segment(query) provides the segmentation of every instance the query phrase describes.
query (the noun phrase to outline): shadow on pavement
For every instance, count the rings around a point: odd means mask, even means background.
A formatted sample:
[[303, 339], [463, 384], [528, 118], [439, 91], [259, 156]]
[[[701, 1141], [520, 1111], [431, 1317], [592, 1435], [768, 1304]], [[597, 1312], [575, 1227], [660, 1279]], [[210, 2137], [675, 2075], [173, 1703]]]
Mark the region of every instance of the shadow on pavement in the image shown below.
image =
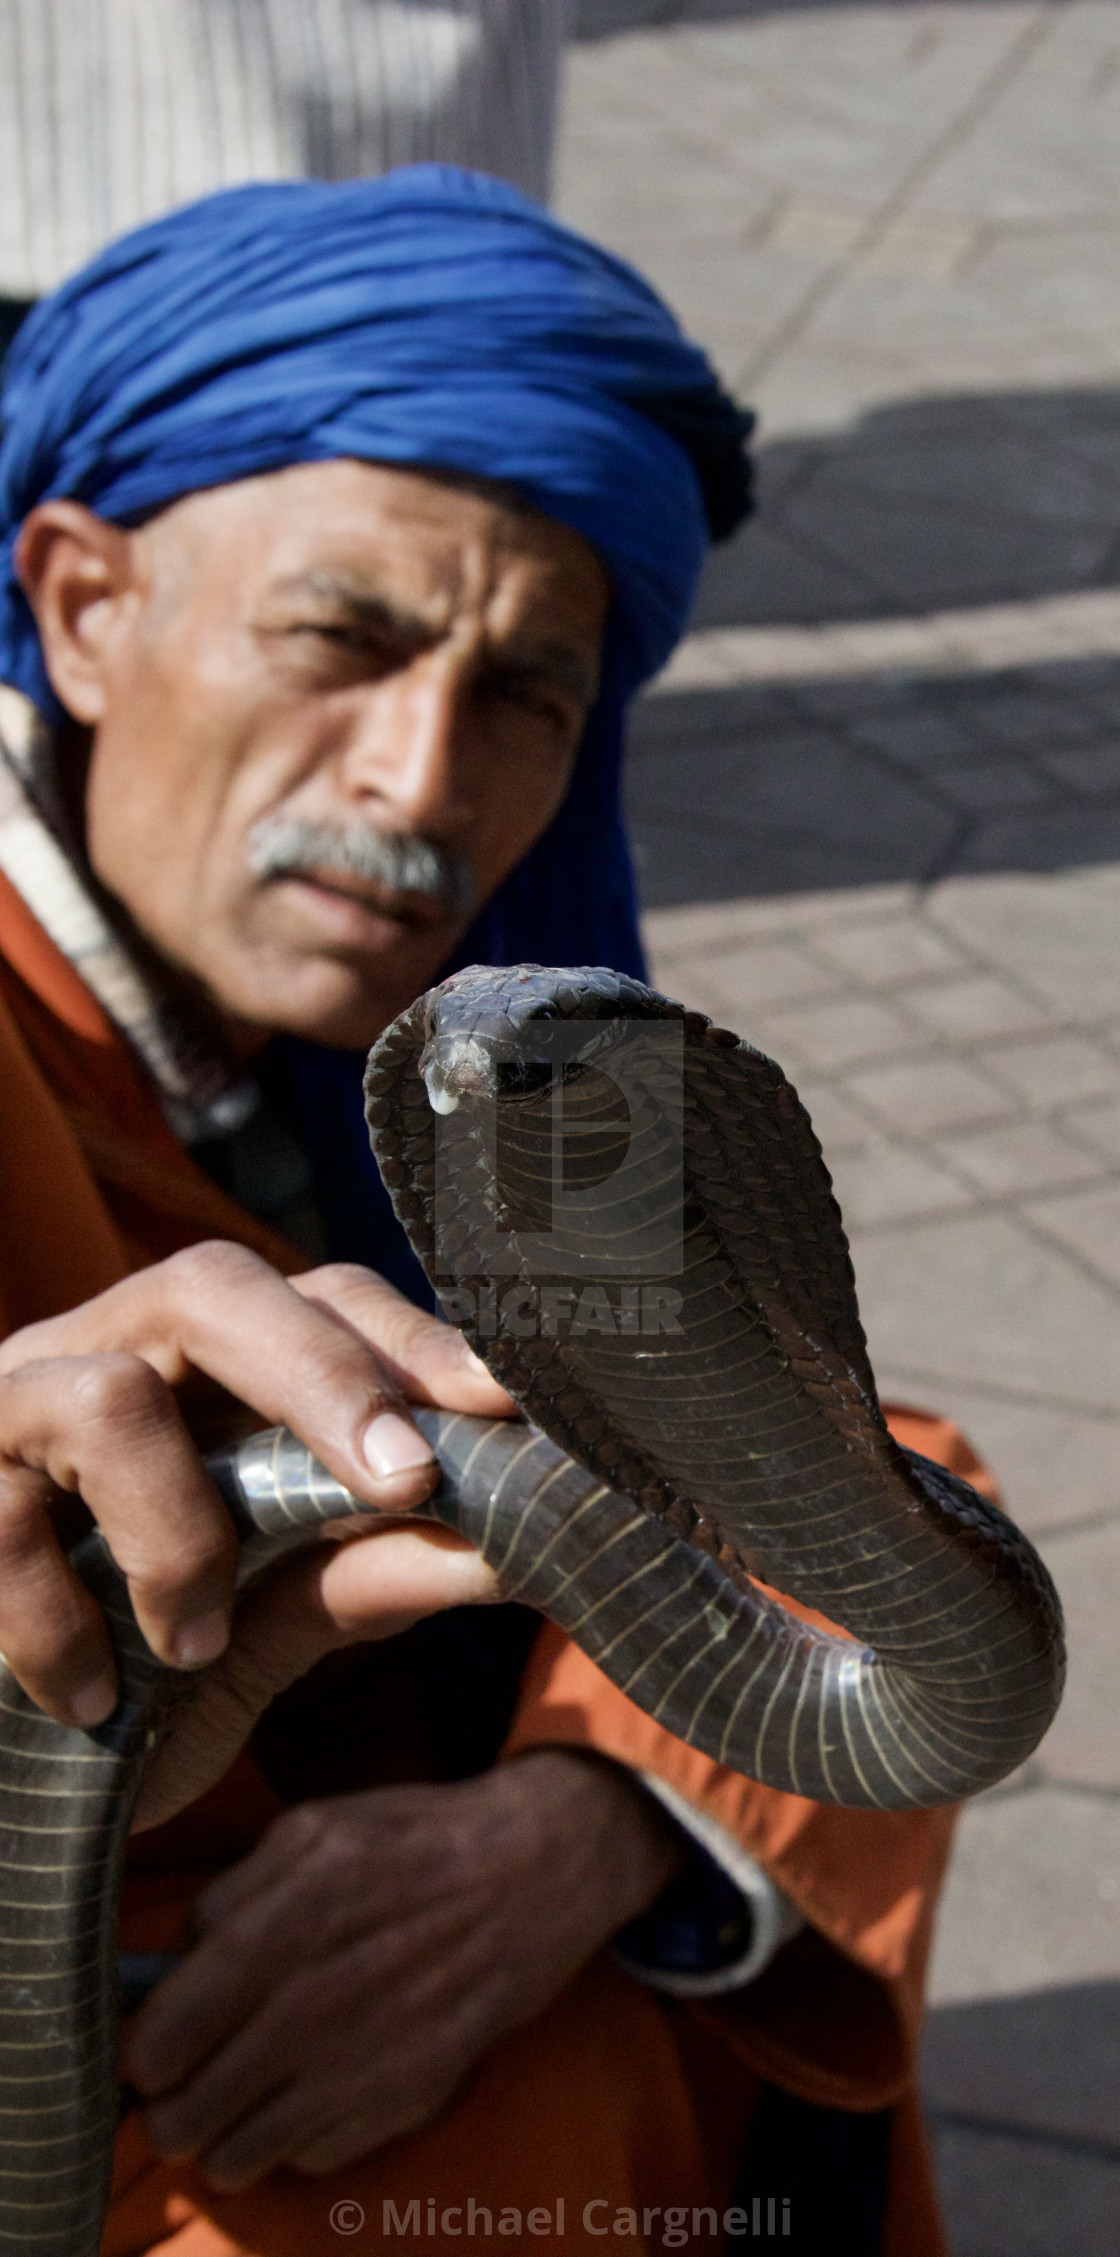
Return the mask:
[[[864, 0], [576, 0], [572, 9], [574, 37], [582, 41], [592, 41], [634, 32], [710, 23], [733, 22], [779, 14], [861, 5]], [[926, 0], [893, 0], [893, 5], [924, 5]]]
[[848, 429], [807, 439], [777, 440], [757, 447], [757, 514], [733, 541], [712, 554], [694, 621], [697, 626], [780, 623], [907, 615], [1117, 584], [1120, 573], [1120, 389], [1089, 387], [1075, 389], [951, 395], [895, 402], [867, 413]]
[[983, 2131], [1009, 2131], [1028, 2144], [1045, 2140], [1064, 2147], [1080, 2147], [1120, 2164], [1120, 1982], [1102, 1980], [1010, 1997], [999, 1997], [937, 2008], [930, 2014], [924, 2048], [924, 2085], [934, 2119]]
[[[991, 671], [886, 673], [662, 693], [644, 702], [634, 725], [628, 794], [644, 902], [650, 907], [893, 882], [925, 884], [963, 872], [1050, 872], [1120, 859], [1120, 660], [1105, 656]], [[699, 628], [915, 616], [1120, 585], [1120, 390], [1086, 389], [918, 399], [873, 410], [846, 432], [760, 447], [758, 513], [729, 546], [713, 553], [694, 619]]]
[[993, 2257], [1053, 2257], [1058, 2250], [1076, 2250], [1079, 2257], [1114, 2257], [1120, 2236], [1120, 1983], [1100, 1981], [1008, 1998], [996, 1998], [939, 2008], [930, 2016], [924, 2048], [924, 2083], [932, 2127], [941, 2155], [954, 2257], [991, 2252]]
[[643, 901], [650, 909], [736, 898], [893, 883], [931, 884], [946, 876], [987, 872], [1051, 872], [1120, 859], [1120, 660], [1101, 660], [995, 673], [913, 678], [879, 676], [727, 690], [666, 693], [646, 700], [634, 719], [628, 777], [628, 806]]

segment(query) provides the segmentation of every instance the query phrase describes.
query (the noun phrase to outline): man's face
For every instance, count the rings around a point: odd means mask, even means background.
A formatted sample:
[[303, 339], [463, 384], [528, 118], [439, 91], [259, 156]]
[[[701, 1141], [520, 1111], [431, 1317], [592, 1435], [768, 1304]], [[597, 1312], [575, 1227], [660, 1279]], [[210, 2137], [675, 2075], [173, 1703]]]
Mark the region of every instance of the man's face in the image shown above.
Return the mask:
[[246, 1050], [278, 1028], [337, 1045], [364, 1045], [431, 980], [478, 906], [517, 864], [562, 803], [597, 678], [609, 595], [606, 572], [587, 542], [549, 519], [467, 487], [349, 460], [301, 466], [188, 497], [130, 536], [130, 589], [104, 642], [100, 715], [94, 728], [86, 801], [88, 849], [94, 873], [163, 960], [201, 986], [234, 1045]]

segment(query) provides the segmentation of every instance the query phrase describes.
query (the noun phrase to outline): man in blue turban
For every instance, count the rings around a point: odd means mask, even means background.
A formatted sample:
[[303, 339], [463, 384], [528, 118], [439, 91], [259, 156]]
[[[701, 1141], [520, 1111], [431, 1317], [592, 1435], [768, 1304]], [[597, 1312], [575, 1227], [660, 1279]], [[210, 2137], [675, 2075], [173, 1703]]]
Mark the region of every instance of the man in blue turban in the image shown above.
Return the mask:
[[[429, 1495], [436, 1470], [404, 1406], [425, 1397], [468, 1412], [509, 1408], [487, 1373], [431, 1314], [368, 1157], [357, 1088], [363, 1051], [391, 1017], [457, 960], [642, 963], [618, 794], [624, 708], [681, 634], [705, 545], [746, 510], [745, 421], [641, 279], [493, 180], [428, 166], [369, 182], [241, 188], [171, 215], [115, 245], [30, 316], [8, 364], [0, 411], [0, 1167], [10, 1225], [0, 1261], [0, 1651], [51, 1714], [93, 1725], [116, 1698], [103, 1622], [59, 1552], [47, 1508], [57, 1487], [80, 1489], [126, 1569], [141, 1626], [167, 1662], [208, 1672], [151, 1785], [128, 1888], [124, 1942], [133, 1951], [188, 1951], [131, 2024], [125, 2069], [147, 2104], [126, 2116], [105, 2257], [301, 2257], [408, 2236], [626, 2249], [717, 2248], [751, 2213], [728, 2203], [760, 2084], [814, 2118], [860, 2123], [860, 2251], [937, 2252], [909, 2090], [921, 1969], [946, 1820], [823, 1811], [721, 1771], [635, 1712], [578, 1653], [517, 1610], [461, 1611], [494, 1594], [474, 1553], [398, 1526], [291, 1566], [232, 1616], [231, 1534], [196, 1452], [218, 1390], [295, 1429], [350, 1487], [397, 1516]], [[913, 2179], [900, 2241], [881, 2240], [891, 2113]], [[600, 1948], [623, 1929], [623, 1969]]]

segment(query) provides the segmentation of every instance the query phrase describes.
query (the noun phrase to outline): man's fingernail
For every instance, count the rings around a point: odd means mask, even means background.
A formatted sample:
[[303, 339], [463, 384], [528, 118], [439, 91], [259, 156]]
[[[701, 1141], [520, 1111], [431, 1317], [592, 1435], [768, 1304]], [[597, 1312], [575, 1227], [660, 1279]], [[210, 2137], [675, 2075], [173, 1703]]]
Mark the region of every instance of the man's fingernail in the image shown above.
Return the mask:
[[182, 1626], [176, 1634], [175, 1645], [176, 1659], [182, 1667], [198, 1668], [214, 1660], [225, 1650], [229, 1635], [229, 1619], [225, 1610], [216, 1609]]
[[116, 1706], [117, 1690], [113, 1678], [105, 1673], [90, 1680], [71, 1696], [69, 1706], [76, 1722], [82, 1729], [89, 1729], [105, 1721]]
[[392, 1412], [379, 1414], [370, 1424], [363, 1438], [363, 1453], [372, 1471], [380, 1478], [416, 1469], [433, 1463], [433, 1453], [424, 1438], [407, 1420]]

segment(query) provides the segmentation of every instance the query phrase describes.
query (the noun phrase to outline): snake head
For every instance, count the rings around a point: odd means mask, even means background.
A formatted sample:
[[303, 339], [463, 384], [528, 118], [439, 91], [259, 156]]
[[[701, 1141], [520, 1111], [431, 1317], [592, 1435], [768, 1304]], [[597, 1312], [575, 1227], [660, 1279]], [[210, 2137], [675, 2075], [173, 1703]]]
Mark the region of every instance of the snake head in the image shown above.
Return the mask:
[[[612, 1031], [605, 1020], [587, 1016], [589, 974], [532, 966], [507, 969], [473, 967], [442, 984], [428, 998], [425, 1021], [426, 1038], [418, 1063], [434, 1113], [445, 1116], [454, 1112], [464, 1099], [492, 1101], [535, 1098], [551, 1086], [558, 1063], [565, 1069], [591, 1064], [609, 1043]], [[610, 1000], [618, 1013], [617, 988]]]

